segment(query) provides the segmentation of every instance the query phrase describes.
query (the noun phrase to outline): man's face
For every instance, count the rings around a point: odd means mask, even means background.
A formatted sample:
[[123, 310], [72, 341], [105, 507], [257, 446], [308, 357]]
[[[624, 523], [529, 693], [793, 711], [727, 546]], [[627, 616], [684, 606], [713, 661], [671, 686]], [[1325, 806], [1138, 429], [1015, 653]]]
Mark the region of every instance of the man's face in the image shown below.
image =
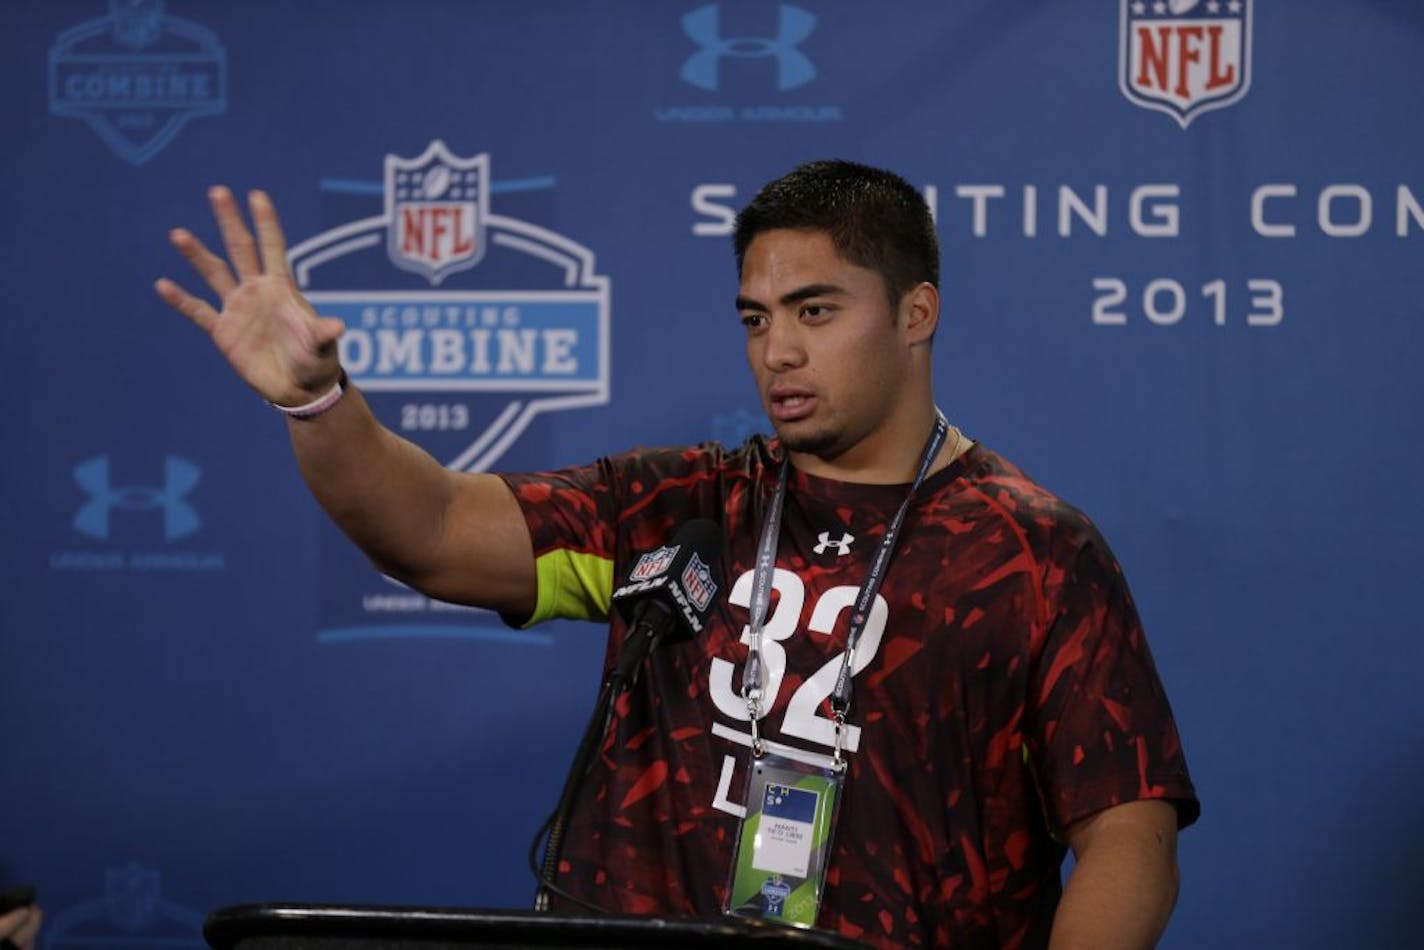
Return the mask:
[[874, 437], [894, 412], [908, 377], [909, 351], [896, 314], [892, 313], [882, 276], [841, 258], [828, 235], [818, 231], [781, 229], [760, 233], [748, 246], [743, 261], [738, 307], [747, 331], [748, 358], [764, 408], [783, 444], [790, 450], [832, 461], [862, 444], [873, 449]]

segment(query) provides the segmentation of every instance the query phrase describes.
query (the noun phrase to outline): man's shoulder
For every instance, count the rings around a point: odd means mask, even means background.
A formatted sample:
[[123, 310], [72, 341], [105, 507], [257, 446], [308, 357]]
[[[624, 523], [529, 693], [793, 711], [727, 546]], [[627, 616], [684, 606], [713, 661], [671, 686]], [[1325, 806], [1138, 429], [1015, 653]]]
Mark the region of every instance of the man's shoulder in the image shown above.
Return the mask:
[[947, 513], [959, 512], [967, 539], [1026, 559], [1025, 563], [1038, 578], [1043, 594], [1049, 598], [1125, 583], [1116, 556], [1095, 523], [1085, 513], [1025, 473], [1018, 466], [989, 449], [975, 445], [967, 470], [958, 479]]
[[1097, 528], [1084, 512], [1029, 475], [1015, 463], [980, 443], [976, 443], [963, 459], [964, 469], [949, 487], [958, 502], [982, 507], [993, 516], [1011, 525], [1028, 546], [1036, 550], [1052, 548], [1071, 550], [1101, 538]]

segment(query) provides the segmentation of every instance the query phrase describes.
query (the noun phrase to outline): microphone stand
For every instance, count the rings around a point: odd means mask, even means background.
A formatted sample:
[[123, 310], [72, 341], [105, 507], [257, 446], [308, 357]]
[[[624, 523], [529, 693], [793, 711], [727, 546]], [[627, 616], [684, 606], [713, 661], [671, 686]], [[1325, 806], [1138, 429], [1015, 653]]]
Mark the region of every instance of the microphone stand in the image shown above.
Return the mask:
[[642, 663], [656, 643], [663, 623], [672, 612], [666, 606], [655, 601], [645, 601], [639, 606], [613, 669], [603, 685], [572, 762], [555, 811], [539, 830], [548, 829], [542, 864], [536, 867], [534, 857], [539, 837], [537, 832], [530, 851], [530, 865], [539, 881], [534, 907], [537, 912], [549, 911], [551, 893], [596, 913], [607, 913], [605, 909], [569, 894], [554, 883], [562, 853], [565, 835], [574, 804], [610, 725], [614, 701], [618, 695], [635, 684]]

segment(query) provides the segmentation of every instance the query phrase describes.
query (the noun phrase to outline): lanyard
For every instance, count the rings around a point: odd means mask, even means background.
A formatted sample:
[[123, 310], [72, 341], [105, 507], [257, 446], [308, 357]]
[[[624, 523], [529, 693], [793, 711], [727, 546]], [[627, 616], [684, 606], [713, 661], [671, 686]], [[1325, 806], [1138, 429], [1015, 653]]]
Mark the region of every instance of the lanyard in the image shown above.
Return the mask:
[[[937, 409], [933, 430], [925, 446], [915, 479], [877, 547], [868, 573], [860, 588], [852, 614], [842, 664], [830, 698], [835, 726], [834, 758], [838, 769], [844, 768], [842, 757], [842, 735], [852, 696], [852, 668], [854, 653], [869, 617], [871, 607], [882, 583], [911, 503], [926, 477], [947, 436], [949, 427], [944, 415]], [[764, 682], [762, 663], [763, 628], [770, 604], [779, 535], [791, 463], [789, 452], [781, 467], [776, 490], [769, 504], [757, 551], [749, 606], [751, 643], [743, 679], [743, 696], [748, 708], [754, 756], [761, 757], [763, 747], [758, 732]]]

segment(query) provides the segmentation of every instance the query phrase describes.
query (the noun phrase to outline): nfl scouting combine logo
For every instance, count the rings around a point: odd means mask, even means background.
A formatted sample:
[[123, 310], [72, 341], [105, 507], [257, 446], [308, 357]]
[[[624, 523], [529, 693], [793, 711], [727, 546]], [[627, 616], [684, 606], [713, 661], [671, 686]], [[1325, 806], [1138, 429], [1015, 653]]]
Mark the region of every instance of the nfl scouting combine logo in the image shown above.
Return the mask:
[[61, 33], [49, 53], [49, 108], [52, 115], [82, 118], [115, 153], [136, 166], [147, 161], [168, 145], [190, 118], [221, 114], [227, 107], [226, 53], [213, 32], [191, 21], [163, 15], [163, 0], [109, 0], [109, 15], [82, 23]]
[[1252, 0], [1122, 0], [1119, 81], [1123, 94], [1134, 104], [1171, 114], [1184, 129], [1198, 114], [1231, 105], [1243, 97], [1249, 88], [1252, 32]]
[[[384, 422], [455, 470], [486, 471], [507, 453], [540, 414], [605, 404], [609, 397], [609, 280], [595, 272], [595, 255], [586, 247], [541, 226], [491, 210], [491, 195], [518, 189], [493, 179], [489, 153], [460, 157], [436, 139], [415, 156], [386, 155], [381, 185], [354, 189], [361, 196], [380, 193], [380, 213], [344, 222], [292, 248], [288, 257], [297, 282], [319, 313], [343, 320], [347, 327], [339, 345], [342, 365]], [[323, 640], [402, 636], [493, 634], [481, 626], [499, 627], [493, 617], [473, 618], [471, 609], [435, 602], [379, 576], [333, 528], [323, 527]], [[537, 456], [524, 465], [543, 464]]]

